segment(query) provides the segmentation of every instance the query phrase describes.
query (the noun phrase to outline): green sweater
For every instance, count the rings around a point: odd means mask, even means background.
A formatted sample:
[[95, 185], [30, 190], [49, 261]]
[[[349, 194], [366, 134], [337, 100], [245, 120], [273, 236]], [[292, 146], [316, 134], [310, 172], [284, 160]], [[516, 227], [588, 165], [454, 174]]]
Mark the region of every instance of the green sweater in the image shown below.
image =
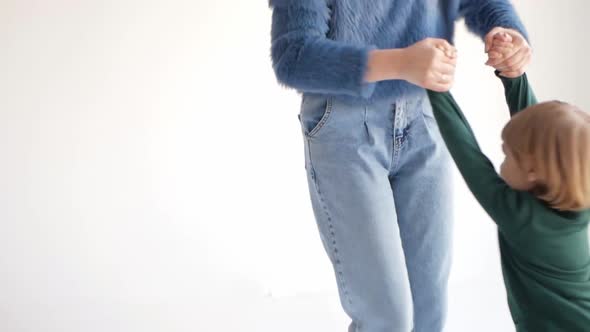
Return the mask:
[[[429, 96], [440, 131], [451, 154], [468, 187], [481, 205], [498, 226], [502, 268], [510, 309], [517, 331], [538, 332], [590, 332], [590, 254], [588, 234], [590, 211], [576, 212], [562, 212], [552, 209], [530, 193], [511, 189], [500, 177], [487, 157], [482, 153], [468, 122], [450, 93], [440, 93], [429, 91]], [[507, 102], [512, 116], [527, 107], [536, 103], [536, 99], [528, 83], [526, 75], [513, 79], [501, 78], [504, 85]]]

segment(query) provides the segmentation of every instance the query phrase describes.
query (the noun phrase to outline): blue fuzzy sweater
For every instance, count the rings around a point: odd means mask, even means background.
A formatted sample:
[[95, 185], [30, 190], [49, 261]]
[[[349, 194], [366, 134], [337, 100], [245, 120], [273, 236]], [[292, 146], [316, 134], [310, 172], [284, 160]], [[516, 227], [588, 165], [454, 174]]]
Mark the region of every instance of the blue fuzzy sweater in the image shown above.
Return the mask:
[[392, 80], [369, 84], [364, 83], [369, 51], [373, 49], [402, 48], [428, 37], [443, 38], [451, 42], [454, 31], [454, 22], [463, 16], [469, 30], [482, 37], [493, 28], [497, 26], [516, 29], [526, 36], [526, 31], [509, 0], [270, 0], [270, 5], [273, 10], [271, 55], [276, 76], [283, 85], [294, 88], [303, 93], [330, 96], [352, 102], [392, 101], [401, 96], [409, 97], [419, 92], [420, 88], [405, 81]]

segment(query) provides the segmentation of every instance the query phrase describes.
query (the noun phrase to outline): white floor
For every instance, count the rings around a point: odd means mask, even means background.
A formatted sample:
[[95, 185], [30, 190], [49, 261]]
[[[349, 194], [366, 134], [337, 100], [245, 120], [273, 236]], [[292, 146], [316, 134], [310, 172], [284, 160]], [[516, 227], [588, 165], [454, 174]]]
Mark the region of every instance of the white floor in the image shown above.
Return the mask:
[[[219, 292], [219, 297], [211, 296], [204, 298], [187, 297], [118, 299], [94, 298], [56, 299], [56, 303], [34, 303], [15, 299], [10, 306], [0, 307], [1, 331], [20, 332], [176, 332], [201, 331], [290, 332], [304, 332], [326, 331], [345, 332], [349, 320], [342, 312], [335, 294], [302, 294], [297, 296], [277, 298], [261, 294], [247, 287], [241, 289], [232, 284], [232, 288]], [[447, 331], [456, 332], [490, 332], [513, 331], [505, 306], [503, 289], [493, 286], [465, 284], [460, 287], [453, 287], [450, 305], [450, 314]]]

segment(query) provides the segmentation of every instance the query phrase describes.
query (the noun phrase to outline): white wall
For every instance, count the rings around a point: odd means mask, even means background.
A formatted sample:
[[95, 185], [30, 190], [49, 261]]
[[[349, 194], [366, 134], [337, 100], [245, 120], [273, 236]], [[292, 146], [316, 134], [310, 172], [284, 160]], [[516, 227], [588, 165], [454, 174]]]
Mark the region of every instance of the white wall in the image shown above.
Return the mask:
[[[299, 105], [297, 94], [277, 87], [269, 61], [270, 14], [265, 1], [229, 1], [135, 0], [69, 1], [0, 0], [0, 330], [17, 332], [164, 331], [343, 331], [346, 321], [338, 306], [331, 269], [321, 246], [309, 202], [303, 166], [303, 147], [296, 116]], [[457, 179], [457, 215], [450, 323], [450, 331], [471, 331], [474, 323], [489, 331], [506, 330], [510, 322], [505, 306], [494, 228]], [[536, 52], [530, 75], [540, 99], [560, 98], [590, 109], [590, 95], [586, 93], [588, 40], [582, 29], [590, 5], [582, 0], [569, 0], [567, 8], [548, 0], [522, 0], [515, 3], [529, 29]], [[507, 118], [499, 85], [484, 65], [483, 45], [461, 26], [456, 37], [461, 59], [454, 91], [490, 156], [499, 161], [499, 131]]]

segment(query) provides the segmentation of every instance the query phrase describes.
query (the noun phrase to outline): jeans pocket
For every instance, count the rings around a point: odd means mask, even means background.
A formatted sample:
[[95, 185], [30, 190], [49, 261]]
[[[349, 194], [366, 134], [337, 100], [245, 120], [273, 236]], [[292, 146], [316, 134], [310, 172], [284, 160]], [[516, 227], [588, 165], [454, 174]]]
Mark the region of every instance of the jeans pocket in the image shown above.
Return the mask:
[[312, 96], [304, 96], [303, 98], [300, 112], [298, 116], [304, 133], [309, 138], [316, 137], [329, 120], [332, 113], [333, 98], [329, 98]]

